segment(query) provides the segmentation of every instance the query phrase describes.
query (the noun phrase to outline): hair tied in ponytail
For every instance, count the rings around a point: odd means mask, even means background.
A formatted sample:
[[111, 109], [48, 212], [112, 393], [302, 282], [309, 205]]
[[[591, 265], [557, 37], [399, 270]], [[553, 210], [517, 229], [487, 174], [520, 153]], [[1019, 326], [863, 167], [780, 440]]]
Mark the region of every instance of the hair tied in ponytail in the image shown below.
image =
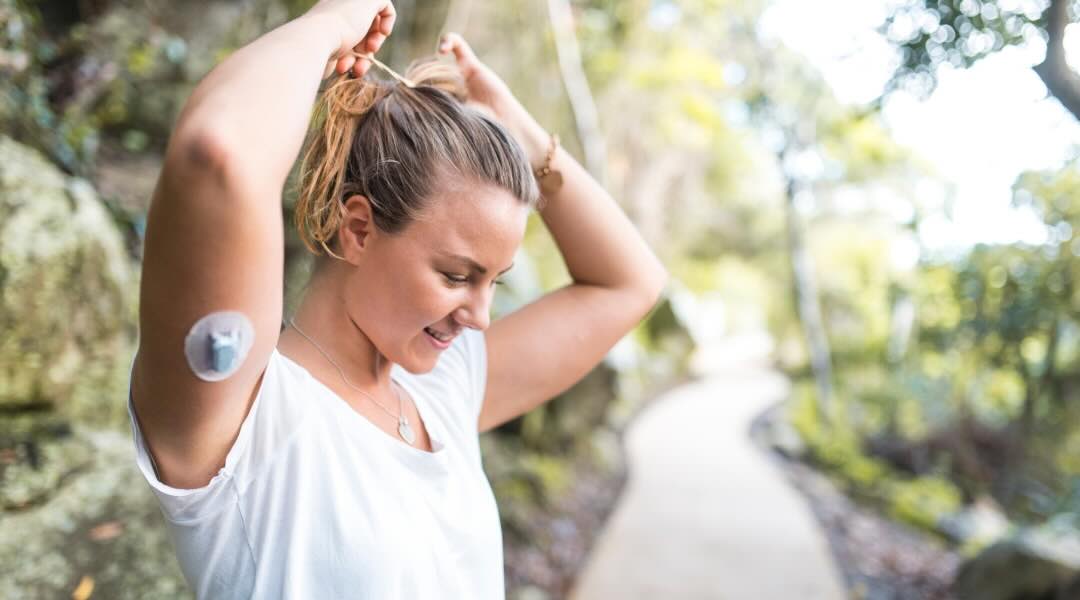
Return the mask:
[[315, 255], [343, 259], [331, 249], [346, 217], [345, 198], [362, 193], [371, 204], [373, 226], [393, 236], [423, 215], [428, 203], [436, 201], [447, 185], [483, 183], [507, 190], [522, 202], [534, 206], [540, 195], [525, 153], [504, 126], [467, 104], [468, 92], [460, 67], [433, 54], [413, 61], [401, 76], [371, 55], [359, 55], [390, 75], [395, 81], [377, 78], [369, 69], [363, 77], [351, 77], [352, 69], [324, 82], [324, 88], [314, 105], [308, 143], [300, 168], [294, 221], [303, 244]]
[[294, 212], [294, 222], [301, 234], [302, 241], [309, 250], [317, 254], [316, 242], [327, 254], [342, 259], [325, 244], [334, 236], [340, 225], [344, 212], [342, 203], [348, 164], [358, 121], [372, 108], [385, 93], [381, 85], [369, 80], [342, 76], [336, 79], [323, 93], [314, 110], [312, 127], [315, 133], [301, 164], [301, 184]]

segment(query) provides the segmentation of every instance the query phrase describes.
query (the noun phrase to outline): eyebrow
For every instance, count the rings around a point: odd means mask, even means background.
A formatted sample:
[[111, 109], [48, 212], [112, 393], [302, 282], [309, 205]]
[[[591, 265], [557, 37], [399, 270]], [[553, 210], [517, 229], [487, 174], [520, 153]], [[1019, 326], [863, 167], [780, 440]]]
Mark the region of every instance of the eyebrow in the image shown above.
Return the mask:
[[[450, 253], [444, 253], [444, 256], [465, 263], [473, 270], [481, 274], [487, 274], [487, 269], [471, 258], [466, 256]], [[498, 274], [501, 275], [509, 271], [514, 267], [514, 263], [510, 263], [512, 264]]]

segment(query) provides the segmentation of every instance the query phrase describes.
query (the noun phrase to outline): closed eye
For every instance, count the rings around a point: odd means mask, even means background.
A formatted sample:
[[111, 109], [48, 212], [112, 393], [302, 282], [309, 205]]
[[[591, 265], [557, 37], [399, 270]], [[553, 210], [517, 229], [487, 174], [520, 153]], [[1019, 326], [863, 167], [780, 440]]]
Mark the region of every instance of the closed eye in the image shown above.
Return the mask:
[[[459, 285], [464, 284], [468, 282], [468, 277], [456, 276], [447, 273], [443, 273], [444, 277], [450, 282], [455, 285]], [[505, 280], [497, 279], [492, 282], [493, 285], [505, 285]]]

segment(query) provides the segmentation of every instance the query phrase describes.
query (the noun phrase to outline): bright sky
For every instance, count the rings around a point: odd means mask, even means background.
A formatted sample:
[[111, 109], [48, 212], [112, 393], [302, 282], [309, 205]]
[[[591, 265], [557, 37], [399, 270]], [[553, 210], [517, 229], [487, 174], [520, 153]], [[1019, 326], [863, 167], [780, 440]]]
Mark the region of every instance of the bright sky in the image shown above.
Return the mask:
[[[1022, 171], [1058, 167], [1080, 137], [1080, 124], [1053, 99], [1047, 99], [1045, 87], [1030, 67], [1042, 60], [1043, 47], [1003, 50], [967, 70], [947, 69], [939, 73], [939, 86], [927, 101], [920, 102], [907, 95], [896, 95], [885, 105], [884, 116], [895, 138], [937, 166], [940, 177], [956, 186], [952, 221], [944, 217], [930, 218], [919, 231], [923, 243], [931, 249], [956, 250], [978, 242], [1042, 241], [1045, 234], [1031, 215], [1018, 213], [1010, 207], [1011, 185]], [[897, 57], [887, 43], [874, 29], [886, 19], [886, 0], [777, 0], [760, 21], [761, 34], [779, 39], [789, 47], [805, 55], [821, 71], [841, 102], [863, 103], [879, 95]], [[1080, 66], [1080, 35], [1070, 30], [1066, 40], [1072, 64]]]

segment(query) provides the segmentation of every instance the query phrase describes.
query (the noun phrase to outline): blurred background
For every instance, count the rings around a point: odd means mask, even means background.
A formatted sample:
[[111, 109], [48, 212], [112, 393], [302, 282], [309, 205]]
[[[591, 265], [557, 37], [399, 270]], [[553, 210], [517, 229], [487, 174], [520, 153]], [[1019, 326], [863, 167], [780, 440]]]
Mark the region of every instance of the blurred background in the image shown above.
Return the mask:
[[[611, 192], [673, 274], [671, 284], [652, 314], [577, 386], [540, 409], [482, 436], [484, 463], [500, 505], [508, 598], [726, 598], [1021, 599], [1080, 598], [1080, 152], [1075, 142], [1080, 131], [1080, 2], [1065, 0], [531, 0], [504, 2], [399, 0], [399, 22], [379, 57], [398, 70], [433, 51], [440, 32], [460, 31], [524, 103]], [[137, 471], [124, 401], [135, 341], [141, 242], [146, 211], [173, 121], [196, 82], [229, 53], [306, 10], [313, 0], [0, 0], [0, 598], [189, 598], [153, 495]], [[497, 300], [497, 317], [570, 280], [541, 219], [533, 214], [524, 247]], [[286, 305], [293, 307], [311, 263], [288, 227]], [[283, 194], [286, 219], [296, 195], [292, 179]]]

